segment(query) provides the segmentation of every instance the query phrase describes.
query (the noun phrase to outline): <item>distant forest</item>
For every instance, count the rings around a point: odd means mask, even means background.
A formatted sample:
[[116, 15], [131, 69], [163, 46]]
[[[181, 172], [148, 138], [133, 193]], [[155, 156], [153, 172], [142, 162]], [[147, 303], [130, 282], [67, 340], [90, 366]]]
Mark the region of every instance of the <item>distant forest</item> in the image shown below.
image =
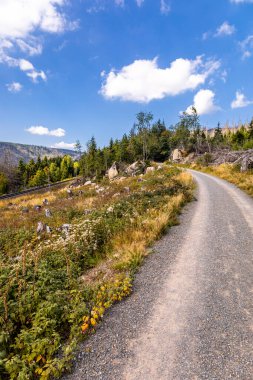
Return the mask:
[[102, 148], [99, 148], [94, 137], [89, 141], [84, 152], [79, 141], [76, 142], [75, 149], [78, 155], [79, 159], [75, 161], [69, 156], [50, 158], [44, 157], [42, 160], [39, 156], [37, 161], [31, 160], [26, 164], [21, 160], [18, 167], [0, 167], [0, 194], [36, 186], [47, 184], [74, 177], [80, 174], [86, 178], [102, 178], [112, 163], [116, 161], [120, 163], [131, 163], [138, 160], [162, 162], [168, 159], [175, 148], [179, 148], [184, 150], [189, 153], [192, 152], [199, 154], [225, 148], [236, 150], [253, 148], [253, 119], [247, 127], [243, 125], [235, 133], [229, 132], [225, 135], [222, 134], [222, 130], [219, 123], [216, 128], [213, 137], [208, 136], [201, 126], [198, 115], [195, 108], [192, 108], [192, 114], [184, 113], [180, 115], [178, 123], [168, 128], [165, 124], [165, 122], [160, 120], [154, 121], [152, 113], [147, 113], [141, 112], [136, 115], [136, 120], [129, 134], [124, 134], [121, 139], [111, 139], [108, 145]]

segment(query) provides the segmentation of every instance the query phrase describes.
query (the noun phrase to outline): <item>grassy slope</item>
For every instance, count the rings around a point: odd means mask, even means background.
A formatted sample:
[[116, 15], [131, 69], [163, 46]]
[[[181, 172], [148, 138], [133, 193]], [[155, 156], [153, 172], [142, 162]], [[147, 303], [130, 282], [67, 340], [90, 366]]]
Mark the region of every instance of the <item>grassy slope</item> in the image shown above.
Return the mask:
[[[101, 192], [93, 186], [83, 188], [83, 194], [78, 195], [78, 189], [74, 198], [68, 199], [64, 190], [59, 190], [46, 194], [27, 195], [14, 200], [11, 206], [8, 201], [0, 201], [1, 214], [0, 223], [0, 355], [0, 377], [4, 379], [47, 379], [51, 376], [58, 376], [68, 367], [74, 350], [79, 340], [95, 330], [97, 323], [101, 320], [106, 309], [130, 293], [133, 275], [147, 253], [150, 245], [171, 225], [177, 222], [176, 217], [184, 203], [190, 200], [192, 195], [193, 183], [190, 175], [173, 168], [166, 168], [146, 175], [141, 183], [137, 178], [130, 178], [117, 182], [100, 184]], [[52, 218], [46, 218], [43, 211], [39, 213], [32, 208], [36, 204], [41, 204], [44, 198], [49, 199]], [[43, 234], [37, 237], [36, 226], [38, 221], [46, 222], [54, 229], [51, 235]], [[71, 223], [71, 229], [67, 235], [56, 230], [62, 223]], [[29, 207], [29, 214], [21, 214], [22, 207]], [[87, 215], [83, 215], [86, 209], [92, 211]]]
[[247, 193], [251, 196], [253, 197], [253, 173], [251, 172], [247, 172], [241, 173], [239, 168], [237, 166], [230, 164], [222, 164], [218, 166], [212, 166], [208, 167], [202, 166], [195, 164], [194, 164], [190, 166], [193, 169], [202, 171], [206, 173], [214, 175], [226, 180], [234, 184]]

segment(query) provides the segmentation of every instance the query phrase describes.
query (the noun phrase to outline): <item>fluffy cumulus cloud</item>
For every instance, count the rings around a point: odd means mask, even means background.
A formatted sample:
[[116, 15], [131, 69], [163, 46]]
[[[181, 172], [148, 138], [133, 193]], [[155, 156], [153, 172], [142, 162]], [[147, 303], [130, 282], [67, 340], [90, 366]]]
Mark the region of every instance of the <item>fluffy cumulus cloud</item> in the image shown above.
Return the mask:
[[231, 106], [232, 109], [247, 107], [249, 105], [253, 104], [253, 101], [247, 99], [245, 95], [240, 91], [238, 91], [237, 90], [235, 99], [232, 101]]
[[220, 67], [220, 62], [214, 60], [204, 61], [203, 57], [199, 56], [194, 60], [179, 58], [172, 62], [168, 68], [159, 68], [157, 58], [150, 60], [137, 60], [118, 71], [112, 70], [107, 74], [103, 71], [104, 82], [101, 89], [102, 95], [107, 99], [119, 99], [125, 101], [129, 101], [143, 103], [147, 103], [153, 100], [160, 99], [170, 96], [175, 96], [189, 90], [193, 90], [205, 83], [206, 79]]
[[17, 93], [21, 91], [22, 89], [22, 85], [18, 82], [11, 82], [13, 83], [6, 84], [7, 90], [12, 93]]
[[56, 143], [50, 147], [53, 147], [51, 148], [66, 149], [74, 149], [75, 145], [75, 143], [67, 143], [63, 141]]
[[31, 126], [30, 128], [26, 129], [26, 131], [32, 134], [37, 135], [53, 136], [57, 137], [61, 137], [65, 136], [65, 130], [61, 128], [56, 129], [54, 130], [50, 130], [47, 128], [43, 126]]
[[[42, 71], [37, 71], [34, 67], [27, 69], [22, 69], [25, 64], [25, 60], [16, 56], [19, 54], [25, 54], [31, 56], [37, 55], [42, 53], [43, 48], [39, 34], [40, 32], [55, 33], [61, 33], [67, 30], [74, 30], [77, 26], [77, 22], [69, 22], [62, 8], [67, 4], [67, 0], [0, 0], [0, 63], [13, 67], [19, 67], [21, 71], [25, 71], [27, 75], [35, 82], [40, 78], [45, 81], [47, 75]], [[16, 57], [13, 58], [13, 53]]]
[[216, 37], [223, 36], [228, 36], [234, 34], [236, 30], [234, 25], [229, 24], [226, 20], [225, 22], [218, 27], [215, 35]]
[[215, 97], [215, 93], [213, 91], [206, 89], [201, 89], [194, 97], [194, 101], [193, 105], [189, 106], [186, 111], [187, 113], [191, 114], [192, 112], [192, 107], [194, 107], [197, 111], [199, 115], [209, 114], [217, 111], [221, 108], [216, 105], [214, 101]]

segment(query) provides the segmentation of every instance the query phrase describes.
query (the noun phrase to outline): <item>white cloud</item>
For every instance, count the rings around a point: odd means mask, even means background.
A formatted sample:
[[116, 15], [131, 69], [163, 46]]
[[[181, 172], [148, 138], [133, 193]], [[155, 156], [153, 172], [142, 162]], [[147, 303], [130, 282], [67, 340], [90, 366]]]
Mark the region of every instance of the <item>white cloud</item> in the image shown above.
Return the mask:
[[25, 42], [25, 41], [21, 39], [17, 39], [16, 42], [17, 45], [23, 53], [26, 53], [31, 56], [35, 55], [39, 55], [42, 53], [43, 47], [41, 43], [38, 40], [34, 39], [30, 39], [29, 42]]
[[247, 107], [249, 105], [253, 104], [253, 101], [247, 100], [246, 96], [240, 91], [237, 91], [236, 93], [236, 97], [231, 103], [231, 108], [233, 109]]
[[226, 20], [223, 24], [218, 27], [215, 35], [216, 37], [223, 36], [228, 36], [234, 34], [236, 30], [234, 25], [229, 24]]
[[56, 143], [50, 147], [53, 147], [51, 148], [66, 149], [70, 149], [70, 150], [74, 149], [75, 145], [75, 143], [66, 143], [62, 141], [58, 143]]
[[22, 59], [12, 57], [14, 52], [16, 57], [21, 52], [31, 56], [41, 54], [43, 49], [40, 38], [37, 34], [42, 32], [53, 33], [61, 33], [67, 30], [72, 30], [78, 27], [77, 21], [72, 22], [68, 20], [62, 8], [68, 4], [68, 0], [0, 0], [0, 63], [13, 67], [17, 67], [26, 72], [30, 71], [28, 76], [35, 82], [39, 77], [45, 81], [46, 76], [43, 71], [38, 71], [31, 67], [32, 64], [30, 63], [30, 68], [25, 69], [25, 61], [30, 62]]
[[32, 63], [24, 59], [20, 59], [19, 62], [19, 66], [21, 71], [29, 71], [34, 70], [34, 67]]
[[52, 33], [58, 33], [73, 27], [72, 23], [68, 22], [64, 13], [60, 11], [60, 7], [62, 7], [66, 4], [66, 0], [1, 0], [0, 5], [0, 38], [22, 38], [27, 36], [38, 29]]
[[171, 7], [170, 6], [167, 2], [166, 0], [161, 0], [160, 3], [160, 9], [161, 13], [166, 15], [171, 11]]
[[196, 110], [199, 115], [208, 114], [212, 113], [221, 109], [214, 103], [215, 94], [213, 91], [205, 89], [201, 89], [194, 97], [194, 101], [193, 105], [189, 106], [186, 111], [187, 113], [191, 114], [192, 112], [192, 107], [195, 107]]
[[9, 92], [16, 93], [20, 92], [21, 91], [23, 86], [18, 82], [13, 82], [9, 84], [6, 84], [6, 86]]
[[47, 77], [44, 71], [40, 70], [42, 71], [31, 70], [33, 71], [28, 72], [27, 75], [34, 83], [37, 83], [38, 82], [38, 78], [40, 78], [44, 81], [48, 80], [47, 79]]
[[43, 126], [31, 126], [30, 128], [26, 129], [26, 131], [32, 134], [37, 135], [43, 135], [52, 136], [61, 137], [65, 136], [65, 130], [61, 128], [56, 129], [54, 130], [50, 130], [47, 128]]
[[242, 60], [243, 59], [249, 58], [252, 54], [253, 46], [253, 35], [249, 35], [249, 36], [239, 43], [241, 49], [243, 54], [242, 56]]
[[143, 103], [147, 103], [156, 99], [161, 99], [167, 96], [174, 96], [185, 92], [189, 90], [193, 90], [205, 83], [206, 79], [220, 67], [220, 62], [215, 60], [203, 61], [203, 57], [199, 56], [195, 60], [191, 60], [180, 58], [172, 62], [169, 67], [163, 69], [158, 67], [157, 58], [150, 60], [135, 60], [132, 64], [125, 66], [118, 72], [111, 70], [108, 74], [104, 74], [104, 82], [101, 89], [102, 95], [108, 99], [120, 99], [126, 101], [131, 101]]
[[136, 3], [138, 7], [141, 7], [144, 2], [144, 0], [136, 0]]

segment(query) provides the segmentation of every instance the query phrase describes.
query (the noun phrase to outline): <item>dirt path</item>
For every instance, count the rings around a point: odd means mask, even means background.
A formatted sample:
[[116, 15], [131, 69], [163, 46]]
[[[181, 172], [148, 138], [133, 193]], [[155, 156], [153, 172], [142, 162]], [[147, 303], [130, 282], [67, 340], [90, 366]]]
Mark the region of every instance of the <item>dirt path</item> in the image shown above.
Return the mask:
[[165, 237], [155, 245], [153, 254], [146, 261], [136, 279], [133, 296], [115, 306], [105, 319], [97, 333], [83, 345], [76, 361], [73, 373], [64, 378], [70, 380], [88, 379], [123, 380], [167, 380], [174, 379], [183, 380], [198, 379], [223, 380], [230, 379], [253, 380], [253, 212], [253, 200], [242, 192], [226, 182], [201, 173], [192, 172], [198, 184], [198, 202], [193, 202], [186, 210], [182, 216], [180, 225], [171, 229]]

